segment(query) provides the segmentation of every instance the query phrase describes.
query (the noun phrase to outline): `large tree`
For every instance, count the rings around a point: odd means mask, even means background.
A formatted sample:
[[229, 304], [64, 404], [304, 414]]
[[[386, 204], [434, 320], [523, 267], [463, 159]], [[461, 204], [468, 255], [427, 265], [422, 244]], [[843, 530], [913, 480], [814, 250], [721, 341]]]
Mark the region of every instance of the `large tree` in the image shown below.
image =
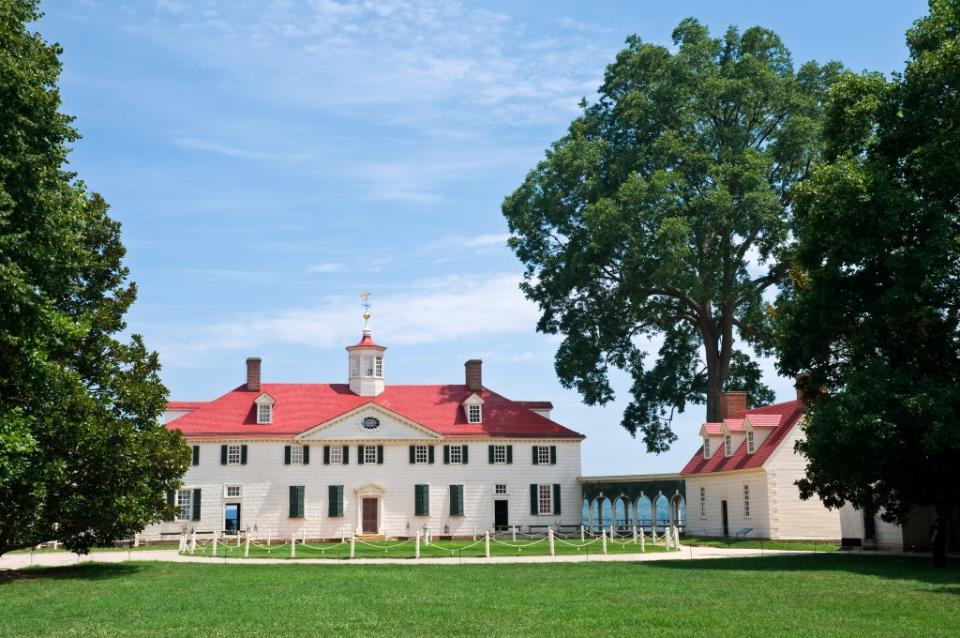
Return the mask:
[[[807, 63], [795, 71], [789, 52], [776, 34], [763, 28], [729, 29], [723, 37], [713, 38], [699, 22], [687, 18], [672, 33], [676, 51], [632, 37], [607, 70], [598, 101], [583, 105], [583, 112], [502, 207], [512, 233], [510, 244], [527, 269], [522, 289], [543, 311], [537, 329], [565, 337], [556, 355], [556, 370], [563, 385], [576, 387], [588, 404], [602, 404], [614, 398], [607, 367], [621, 368], [632, 376], [632, 398], [621, 423], [632, 434], [641, 431], [649, 451], [662, 452], [675, 440], [670, 418], [689, 404], [706, 404], [706, 419], [717, 421], [721, 391], [746, 389], [753, 405], [774, 398], [751, 355], [769, 353], [771, 330], [765, 295], [783, 281], [785, 270], [781, 252], [788, 239], [793, 191], [818, 155], [822, 99], [838, 66]], [[649, 339], [659, 344], [655, 362], [648, 359]]]
[[166, 392], [158, 377], [159, 361], [136, 334], [123, 343], [117, 335], [125, 329], [123, 316], [137, 294], [124, 266], [119, 224], [108, 216], [106, 203], [64, 169], [70, 143], [78, 138], [69, 117], [59, 112], [59, 46], [47, 44], [27, 27], [40, 17], [35, 0], [0, 0], [0, 553], [55, 539], [79, 553], [129, 534], [169, 514], [164, 493], [176, 487], [188, 463], [188, 449], [179, 434], [165, 429], [158, 419], [164, 408]]
[[910, 57], [904, 73], [889, 80], [878, 74], [845, 74], [832, 89], [828, 109], [828, 156], [799, 191], [796, 218], [798, 248], [792, 275], [797, 286], [778, 303], [780, 364], [785, 373], [809, 372], [806, 440], [798, 447], [808, 460], [806, 478], [799, 483], [803, 497], [818, 495], [829, 506], [850, 502], [866, 511], [880, 511], [886, 520], [903, 521], [915, 506], [934, 504], [944, 514], [960, 501], [960, 213], [960, 1], [933, 0], [930, 15], [916, 22], [907, 35]]

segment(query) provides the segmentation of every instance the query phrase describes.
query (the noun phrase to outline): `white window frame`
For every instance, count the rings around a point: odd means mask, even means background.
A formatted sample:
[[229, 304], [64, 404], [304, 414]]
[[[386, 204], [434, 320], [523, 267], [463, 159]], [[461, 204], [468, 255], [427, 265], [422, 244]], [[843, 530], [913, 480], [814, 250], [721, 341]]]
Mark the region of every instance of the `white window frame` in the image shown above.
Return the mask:
[[494, 464], [507, 464], [507, 445], [493, 445], [494, 453]]
[[176, 506], [177, 508], [176, 521], [187, 521], [192, 520], [193, 504], [193, 489], [181, 489], [176, 492]]
[[374, 366], [372, 357], [362, 357], [362, 369], [364, 377], [374, 377]]
[[538, 464], [543, 465], [550, 465], [550, 446], [538, 445], [537, 450]]
[[429, 461], [429, 455], [428, 446], [424, 445], [414, 445], [414, 460], [415, 464], [427, 464]]
[[449, 445], [448, 459], [450, 464], [462, 464], [462, 460], [463, 446], [461, 445]]
[[291, 445], [290, 454], [290, 465], [303, 465], [304, 457], [304, 449], [302, 445]]
[[268, 404], [261, 404], [263, 403], [257, 405], [257, 424], [270, 424], [272, 421], [272, 405]]
[[241, 464], [242, 454], [241, 449], [241, 445], [227, 445], [227, 465], [237, 465]]
[[730, 457], [732, 454], [732, 436], [728, 434], [724, 436], [724, 453], [726, 457]]
[[507, 495], [508, 493], [506, 484], [495, 484], [495, 495]]
[[338, 445], [334, 445], [329, 447], [329, 464], [343, 464], [343, 446]]
[[744, 516], [746, 518], [750, 518], [750, 493], [749, 484], [744, 484], [743, 489]]
[[755, 438], [753, 430], [747, 430], [747, 451], [751, 454], [755, 452]]
[[377, 457], [377, 447], [373, 445], [363, 445], [364, 457], [364, 464], [376, 464], [378, 460]]
[[466, 406], [467, 412], [467, 420], [469, 424], [478, 424], [482, 423], [482, 406], [478, 404], [469, 404]]
[[538, 515], [553, 515], [553, 484], [538, 484]]
[[383, 376], [383, 356], [375, 356], [375, 376], [379, 378]]
[[356, 377], [360, 376], [360, 364], [359, 357], [351, 357], [349, 364], [349, 377]]
[[700, 516], [702, 519], [706, 518], [706, 492], [705, 487], [701, 486], [699, 489]]
[[[242, 485], [240, 484], [225, 484], [224, 487], [224, 498], [235, 499], [242, 498], [243, 494]], [[230, 491], [236, 488], [236, 494], [231, 494]]]
[[709, 460], [711, 451], [710, 448], [710, 441], [709, 437], [704, 437], [704, 458]]

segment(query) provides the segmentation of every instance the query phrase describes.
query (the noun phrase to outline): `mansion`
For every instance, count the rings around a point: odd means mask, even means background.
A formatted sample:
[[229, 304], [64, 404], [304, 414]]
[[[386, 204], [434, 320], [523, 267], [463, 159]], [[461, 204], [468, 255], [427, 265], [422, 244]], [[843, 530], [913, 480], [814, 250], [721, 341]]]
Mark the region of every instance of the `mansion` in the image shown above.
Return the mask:
[[294, 533], [320, 539], [369, 534], [408, 537], [428, 528], [434, 534], [465, 536], [493, 528], [580, 525], [580, 446], [584, 436], [550, 420], [550, 402], [513, 401], [483, 386], [481, 360], [466, 361], [464, 382], [444, 385], [397, 385], [385, 383], [385, 347], [375, 343], [366, 324], [360, 342], [348, 347], [348, 383], [261, 383], [261, 359], [247, 358], [246, 382], [210, 402], [170, 402], [165, 416], [167, 427], [179, 430], [192, 448], [192, 459], [181, 489], [167, 496], [177, 510], [177, 519], [148, 527], [146, 537], [189, 530], [238, 532], [288, 537]]

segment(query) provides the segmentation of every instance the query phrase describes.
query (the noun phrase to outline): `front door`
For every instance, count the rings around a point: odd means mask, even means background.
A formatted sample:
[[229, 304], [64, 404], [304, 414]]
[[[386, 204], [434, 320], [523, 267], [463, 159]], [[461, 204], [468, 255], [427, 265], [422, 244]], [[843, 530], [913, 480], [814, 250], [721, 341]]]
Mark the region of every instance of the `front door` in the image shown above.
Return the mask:
[[508, 528], [508, 500], [495, 500], [495, 530], [504, 530]]
[[729, 536], [728, 513], [728, 505], [726, 500], [722, 500], [721, 504], [722, 530], [724, 538], [725, 537]]
[[364, 534], [376, 534], [378, 531], [378, 498], [364, 498], [362, 501], [362, 529]]
[[224, 532], [230, 534], [236, 534], [240, 528], [240, 511], [241, 507], [239, 503], [229, 503], [225, 505], [225, 513]]

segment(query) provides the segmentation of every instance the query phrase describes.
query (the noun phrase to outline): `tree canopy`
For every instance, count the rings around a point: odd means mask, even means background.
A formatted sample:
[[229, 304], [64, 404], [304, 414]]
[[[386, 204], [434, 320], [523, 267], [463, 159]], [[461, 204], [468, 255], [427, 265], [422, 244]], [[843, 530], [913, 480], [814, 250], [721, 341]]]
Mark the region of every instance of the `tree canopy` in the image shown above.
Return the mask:
[[809, 372], [806, 439], [798, 448], [808, 459], [806, 478], [799, 483], [803, 497], [818, 495], [829, 506], [850, 502], [865, 511], [880, 512], [885, 519], [903, 521], [917, 505], [936, 505], [943, 515], [960, 497], [960, 253], [960, 4], [955, 0], [932, 0], [929, 16], [917, 21], [907, 34], [910, 57], [903, 74], [888, 80], [879, 74], [844, 74], [831, 90], [826, 128], [827, 156], [798, 192], [796, 211], [797, 250], [791, 273], [795, 286], [779, 299], [777, 339], [783, 373]]
[[[763, 28], [731, 29], [716, 39], [696, 20], [686, 19], [672, 32], [676, 51], [631, 36], [606, 73], [595, 104], [582, 103], [583, 112], [502, 207], [512, 235], [509, 243], [526, 268], [523, 290], [542, 310], [537, 330], [564, 336], [554, 364], [563, 385], [576, 388], [588, 404], [602, 404], [614, 399], [607, 368], [623, 369], [632, 377], [631, 398], [621, 423], [632, 435], [641, 432], [649, 451], [665, 451], [675, 439], [670, 418], [689, 404], [706, 404], [706, 419], [718, 420], [720, 392], [746, 389], [752, 405], [771, 401], [774, 395], [761, 381], [755, 355], [770, 353], [772, 330], [765, 297], [784, 280], [787, 265], [781, 254], [789, 237], [793, 192], [820, 152], [822, 101], [838, 65], [807, 63], [795, 70], [790, 54], [777, 35]], [[654, 361], [646, 350], [657, 349]]]
[[123, 317], [137, 293], [128, 278], [119, 224], [108, 215], [106, 202], [64, 168], [70, 144], [78, 138], [69, 117], [59, 112], [60, 49], [27, 28], [40, 17], [35, 0], [0, 1], [0, 300], [0, 553], [56, 539], [77, 552], [113, 541], [169, 514], [164, 493], [175, 488], [187, 466], [189, 452], [179, 433], [166, 430], [158, 419], [165, 407], [166, 391], [159, 379], [157, 354], [148, 351], [137, 334], [123, 342], [118, 337], [126, 328]]

